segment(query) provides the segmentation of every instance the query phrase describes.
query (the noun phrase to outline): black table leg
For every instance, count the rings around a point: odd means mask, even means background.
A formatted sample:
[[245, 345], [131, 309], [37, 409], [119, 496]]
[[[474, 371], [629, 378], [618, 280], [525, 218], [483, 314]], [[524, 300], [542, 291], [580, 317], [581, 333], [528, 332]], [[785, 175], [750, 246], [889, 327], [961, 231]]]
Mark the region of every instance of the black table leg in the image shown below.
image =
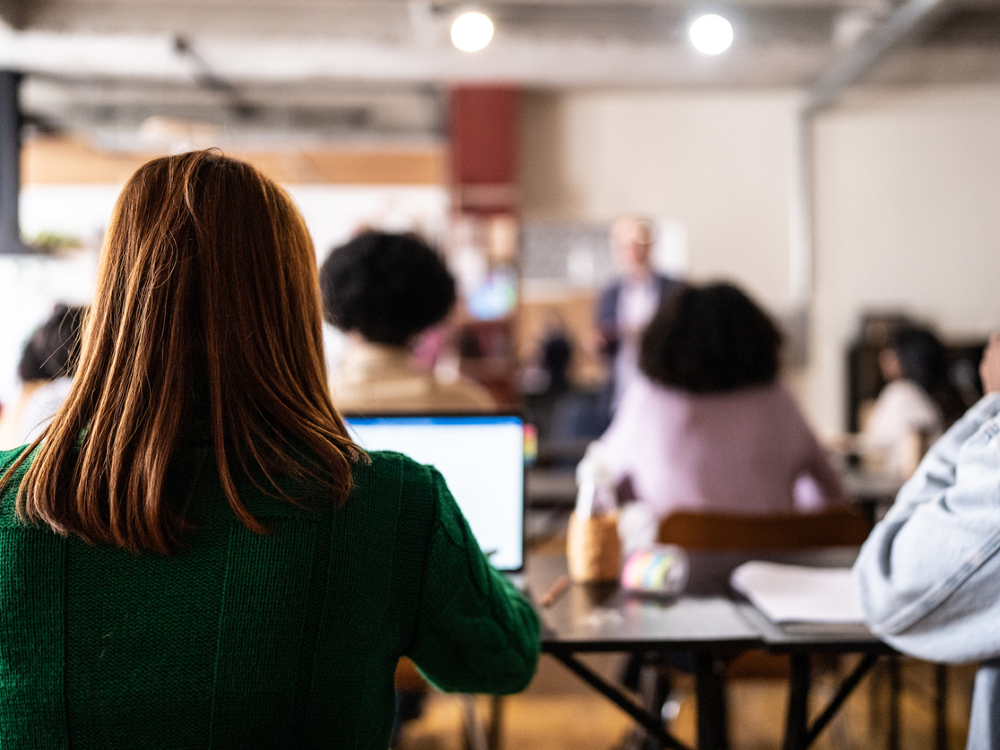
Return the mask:
[[697, 729], [699, 750], [729, 750], [729, 742], [725, 687], [723, 676], [725, 664], [717, 655], [697, 651], [694, 655], [697, 699]]
[[887, 750], [900, 750], [900, 704], [901, 682], [901, 668], [899, 656], [891, 654], [888, 658], [889, 692], [889, 725], [887, 737]]
[[[660, 716], [655, 716], [648, 711], [637, 705], [616, 686], [609, 683], [575, 658], [572, 654], [549, 651], [552, 656], [557, 659], [592, 687], [619, 707], [666, 747], [672, 750], [688, 750], [688, 748], [665, 730]], [[700, 745], [698, 750], [703, 750]]]
[[934, 664], [935, 680], [935, 696], [936, 750], [947, 750], [948, 744], [947, 705], [947, 666], [943, 664]]
[[500, 750], [501, 746], [501, 731], [503, 718], [504, 696], [495, 695], [490, 698], [491, 710], [490, 722], [488, 726], [487, 733], [489, 750]]
[[883, 703], [885, 675], [884, 661], [874, 669], [868, 684], [869, 707], [868, 714], [868, 727], [869, 735], [874, 735], [883, 725], [884, 714], [883, 709]]
[[812, 724], [808, 730], [805, 743], [801, 746], [802, 750], [808, 749], [837, 713], [842, 705], [867, 673], [874, 667], [878, 659], [878, 654], [867, 654], [858, 665], [842, 683], [828, 705]]
[[[651, 664], [644, 667], [651, 679], [642, 681], [642, 690], [645, 704], [651, 715], [662, 718], [663, 708], [671, 692], [671, 683], [664, 673], [665, 667], [659, 664]], [[651, 736], [646, 744], [646, 750], [663, 750], [664, 746], [661, 740], [655, 736]]]
[[879, 655], [875, 653], [866, 654], [859, 663], [841, 683], [830, 701], [810, 726], [808, 718], [811, 683], [811, 661], [808, 653], [795, 653], [790, 656], [790, 679], [788, 713], [786, 720], [786, 732], [782, 750], [808, 750], [836, 715], [843, 704], [862, 680], [878, 662]]
[[808, 653], [795, 653], [790, 656], [790, 682], [787, 714], [786, 719], [786, 730], [783, 750], [800, 750], [806, 747], [808, 731], [808, 707], [811, 684], [811, 660]]

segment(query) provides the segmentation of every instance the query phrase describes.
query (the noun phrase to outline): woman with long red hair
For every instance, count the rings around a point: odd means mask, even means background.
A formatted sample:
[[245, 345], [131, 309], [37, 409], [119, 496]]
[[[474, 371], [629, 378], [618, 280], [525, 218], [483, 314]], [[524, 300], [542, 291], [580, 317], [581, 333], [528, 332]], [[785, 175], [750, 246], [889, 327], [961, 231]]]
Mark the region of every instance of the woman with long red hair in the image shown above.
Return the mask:
[[210, 150], [151, 160], [134, 174], [118, 199], [103, 250], [94, 304], [87, 318], [78, 370], [68, 400], [33, 444], [0, 455], [0, 745], [37, 748], [168, 747], [387, 747], [393, 722], [393, 672], [400, 655], [408, 655], [442, 689], [502, 693], [520, 691], [532, 677], [538, 657], [538, 619], [530, 607], [487, 563], [439, 473], [397, 454], [365, 453], [353, 444], [329, 396], [322, 353], [321, 312], [314, 250], [303, 221], [285, 193], [251, 166]]

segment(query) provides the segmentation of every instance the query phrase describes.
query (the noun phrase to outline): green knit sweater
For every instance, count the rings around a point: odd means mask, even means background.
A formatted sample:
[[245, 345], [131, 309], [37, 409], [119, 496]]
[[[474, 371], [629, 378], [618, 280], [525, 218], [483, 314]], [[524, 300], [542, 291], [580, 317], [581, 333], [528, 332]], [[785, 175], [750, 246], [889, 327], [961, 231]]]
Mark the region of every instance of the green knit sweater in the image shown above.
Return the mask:
[[[448, 691], [510, 693], [523, 689], [534, 674], [539, 652], [539, 622], [532, 608], [486, 561], [438, 471], [395, 453], [372, 453], [372, 464], [356, 466], [354, 490], [343, 508], [317, 497], [306, 510], [241, 487], [241, 498], [272, 533], [258, 536], [240, 524], [225, 501], [208, 447], [182, 450], [168, 479], [168, 492], [190, 504], [188, 520], [195, 525], [181, 550], [172, 556], [136, 555], [19, 524], [13, 511], [18, 479], [0, 497], [0, 748], [60, 748], [387, 748], [394, 719], [393, 673], [399, 656], [409, 655], [433, 684]], [[0, 473], [12, 464], [19, 451], [0, 452]]]

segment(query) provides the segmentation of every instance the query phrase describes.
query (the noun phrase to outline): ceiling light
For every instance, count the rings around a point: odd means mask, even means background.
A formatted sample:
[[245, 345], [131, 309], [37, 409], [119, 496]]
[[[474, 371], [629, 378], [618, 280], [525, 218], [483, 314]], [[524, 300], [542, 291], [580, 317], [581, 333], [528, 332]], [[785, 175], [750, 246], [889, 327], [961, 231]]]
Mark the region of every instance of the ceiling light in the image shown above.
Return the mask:
[[704, 54], [715, 55], [724, 52], [731, 46], [734, 36], [732, 26], [728, 20], [718, 14], [707, 14], [696, 19], [689, 27], [689, 36], [694, 47]]
[[454, 21], [451, 28], [451, 38], [454, 45], [459, 49], [466, 52], [474, 52], [485, 48], [492, 38], [494, 31], [493, 23], [488, 16], [479, 12], [467, 12], [458, 16]]

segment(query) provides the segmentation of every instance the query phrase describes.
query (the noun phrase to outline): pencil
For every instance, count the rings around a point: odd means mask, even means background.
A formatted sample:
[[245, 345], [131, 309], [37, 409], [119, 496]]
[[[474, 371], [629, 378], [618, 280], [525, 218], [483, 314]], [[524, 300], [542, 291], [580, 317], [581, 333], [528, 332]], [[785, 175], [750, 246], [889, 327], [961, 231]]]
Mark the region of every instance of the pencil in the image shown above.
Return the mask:
[[563, 574], [556, 581], [547, 593], [542, 597], [541, 601], [542, 607], [547, 607], [552, 606], [555, 602], [567, 589], [570, 583], [569, 575]]

